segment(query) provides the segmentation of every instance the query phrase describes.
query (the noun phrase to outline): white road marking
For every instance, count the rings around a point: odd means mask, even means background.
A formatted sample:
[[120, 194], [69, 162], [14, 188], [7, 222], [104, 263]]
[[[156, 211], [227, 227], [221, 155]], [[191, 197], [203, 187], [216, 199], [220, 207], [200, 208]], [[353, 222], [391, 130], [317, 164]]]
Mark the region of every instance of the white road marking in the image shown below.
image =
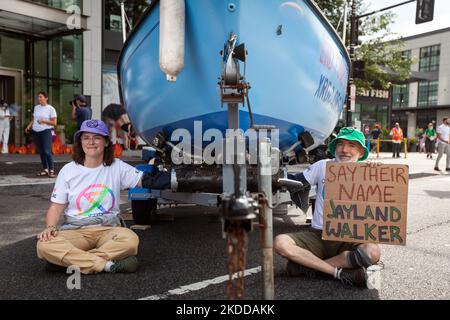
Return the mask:
[[[166, 299], [170, 296], [175, 295], [181, 295], [189, 293], [195, 291], [201, 290], [211, 285], [222, 283], [228, 281], [229, 277], [229, 275], [221, 276], [216, 278], [180, 287], [176, 289], [170, 290], [164, 294], [154, 295], [144, 298], [138, 300], [161, 300]], [[261, 272], [261, 266], [255, 268], [249, 269], [244, 271], [244, 277], [250, 276]], [[233, 279], [237, 277], [237, 274], [233, 275]]]

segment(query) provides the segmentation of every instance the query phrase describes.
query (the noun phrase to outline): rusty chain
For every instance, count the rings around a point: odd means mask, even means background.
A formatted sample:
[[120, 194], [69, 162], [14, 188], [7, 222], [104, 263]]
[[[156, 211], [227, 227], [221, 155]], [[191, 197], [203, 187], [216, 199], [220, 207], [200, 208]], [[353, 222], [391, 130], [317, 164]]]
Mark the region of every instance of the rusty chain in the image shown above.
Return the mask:
[[227, 230], [227, 245], [228, 265], [227, 263], [229, 279], [226, 289], [228, 300], [243, 300], [244, 296], [244, 274], [246, 262], [246, 238], [247, 234], [245, 230], [237, 224], [231, 224]]

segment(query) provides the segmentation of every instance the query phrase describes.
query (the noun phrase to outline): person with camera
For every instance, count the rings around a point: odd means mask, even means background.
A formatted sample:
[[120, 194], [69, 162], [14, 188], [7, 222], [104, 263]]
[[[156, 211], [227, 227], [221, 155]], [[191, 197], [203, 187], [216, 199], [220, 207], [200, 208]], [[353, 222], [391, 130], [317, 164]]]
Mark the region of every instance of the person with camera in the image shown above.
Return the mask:
[[80, 130], [82, 123], [87, 120], [91, 120], [92, 116], [92, 110], [90, 106], [88, 105], [86, 97], [82, 95], [78, 95], [74, 100], [69, 103], [72, 105], [72, 119], [76, 119], [77, 123], [77, 130]]
[[2, 144], [2, 148], [1, 153], [4, 154], [8, 154], [8, 145], [10, 129], [10, 121], [13, 117], [10, 111], [9, 106], [6, 101], [2, 100], [0, 100], [0, 144]]

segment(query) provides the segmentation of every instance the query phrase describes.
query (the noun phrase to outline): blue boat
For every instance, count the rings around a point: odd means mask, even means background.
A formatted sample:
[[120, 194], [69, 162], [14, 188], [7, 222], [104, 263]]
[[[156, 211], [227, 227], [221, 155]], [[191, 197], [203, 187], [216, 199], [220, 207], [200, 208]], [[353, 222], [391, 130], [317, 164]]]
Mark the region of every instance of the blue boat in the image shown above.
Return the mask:
[[[202, 121], [203, 131], [214, 128], [224, 132], [228, 127], [228, 111], [221, 101], [221, 90], [218, 84], [223, 73], [224, 62], [226, 58], [226, 47], [230, 42], [230, 35], [235, 35], [236, 46], [245, 42], [245, 79], [252, 87], [248, 91], [251, 102], [254, 124], [275, 126], [280, 130], [279, 145], [281, 151], [287, 151], [297, 144], [302, 133], [309, 132], [314, 140], [314, 146], [322, 143], [332, 132], [344, 107], [350, 64], [349, 56], [339, 37], [313, 1], [303, 0], [284, 1], [280, 0], [183, 0], [183, 60], [178, 74], [170, 76], [161, 70], [160, 44], [161, 6], [164, 0], [154, 0], [139, 23], [131, 33], [123, 49], [118, 66], [119, 81], [123, 103], [137, 132], [150, 144], [160, 132], [170, 137], [174, 130], [182, 128], [189, 130], [194, 138], [194, 121]], [[248, 108], [241, 104], [239, 114], [239, 127], [245, 131], [250, 128], [252, 123]], [[179, 22], [178, 18], [172, 21], [174, 25]]]

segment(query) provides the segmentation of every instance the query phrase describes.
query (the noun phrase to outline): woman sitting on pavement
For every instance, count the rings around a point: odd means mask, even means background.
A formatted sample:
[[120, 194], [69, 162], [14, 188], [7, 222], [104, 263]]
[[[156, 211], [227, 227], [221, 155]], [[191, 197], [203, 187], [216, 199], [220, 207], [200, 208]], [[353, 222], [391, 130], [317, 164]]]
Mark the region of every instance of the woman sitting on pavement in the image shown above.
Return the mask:
[[[37, 252], [38, 257], [54, 265], [65, 267], [78, 266], [82, 274], [90, 274], [102, 272], [135, 272], [138, 265], [137, 256], [139, 240], [137, 235], [133, 231], [122, 227], [118, 216], [120, 212], [119, 207], [120, 191], [141, 185], [141, 180], [143, 173], [138, 171], [133, 167], [118, 159], [114, 159], [113, 147], [107, 126], [102, 120], [88, 120], [82, 123], [80, 130], [75, 135], [73, 161], [62, 168], [58, 176], [51, 198], [51, 204], [46, 216], [46, 228], [38, 235]], [[64, 221], [60, 228], [57, 227], [60, 217], [64, 211]]]

